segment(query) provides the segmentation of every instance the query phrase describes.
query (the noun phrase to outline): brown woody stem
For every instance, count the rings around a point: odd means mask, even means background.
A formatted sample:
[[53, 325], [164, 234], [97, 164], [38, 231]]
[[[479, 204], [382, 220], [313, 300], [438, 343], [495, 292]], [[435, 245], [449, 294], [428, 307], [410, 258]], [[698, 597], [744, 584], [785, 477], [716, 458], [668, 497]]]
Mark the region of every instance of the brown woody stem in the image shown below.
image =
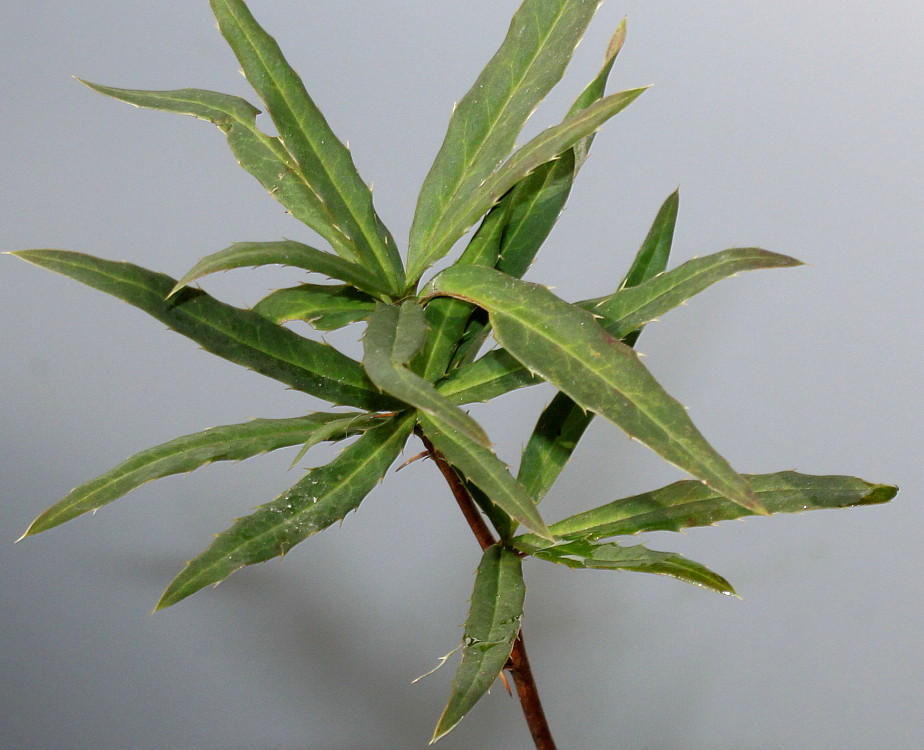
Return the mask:
[[[513, 645], [511, 654], [504, 668], [512, 675], [520, 702], [522, 710], [537, 750], [557, 750], [541, 703], [535, 679], [528, 658], [521, 629]], [[448, 484], [454, 497], [479, 544], [483, 550], [497, 543], [473, 499], [456, 471], [435, 448], [418, 427], [415, 431]]]

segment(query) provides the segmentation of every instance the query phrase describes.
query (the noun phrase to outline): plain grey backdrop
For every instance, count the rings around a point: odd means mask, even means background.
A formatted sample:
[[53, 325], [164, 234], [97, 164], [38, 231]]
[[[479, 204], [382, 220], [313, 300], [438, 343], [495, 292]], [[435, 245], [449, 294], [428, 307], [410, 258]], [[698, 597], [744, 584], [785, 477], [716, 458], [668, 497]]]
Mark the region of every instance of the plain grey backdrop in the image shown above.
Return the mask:
[[[610, 88], [656, 85], [602, 131], [557, 229], [528, 276], [572, 300], [612, 291], [667, 193], [682, 186], [674, 262], [737, 245], [755, 245], [797, 256], [807, 267], [750, 274], [724, 282], [648, 328], [639, 345], [650, 367], [739, 471], [849, 473], [903, 488], [891, 505], [747, 521], [675, 535], [650, 534], [651, 547], [680, 551], [728, 576], [744, 598], [724, 598], [668, 579], [529, 564], [525, 628], [540, 687], [561, 747], [648, 750], [913, 750], [924, 738], [922, 624], [921, 315], [924, 183], [922, 3], [915, 0], [870, 5], [858, 0], [606, 1], [558, 92], [535, 114], [526, 135], [557, 122], [573, 96], [596, 71], [609, 34], [626, 13], [630, 33]], [[181, 434], [257, 416], [295, 416], [321, 404], [218, 359], [121, 302], [6, 256], [0, 258], [0, 430], [0, 745], [11, 750], [332, 750], [424, 748], [446, 697], [454, 665], [411, 685], [459, 640], [479, 551], [432, 466], [422, 461], [390, 477], [344, 524], [308, 540], [285, 559], [246, 570], [166, 612], [149, 615], [163, 585], [233, 519], [296, 481], [291, 451], [155, 482], [90, 517], [14, 546], [29, 520], [71, 488], [141, 449]], [[57, 246], [130, 261], [178, 276], [199, 257], [242, 239], [314, 238], [235, 165], [218, 130], [190, 118], [141, 111], [93, 94], [69, 76], [135, 88], [202, 87], [250, 95], [204, 1], [126, 3], [113, 0], [6, 0], [0, 8], [0, 250]], [[377, 3], [252, 0], [252, 10], [277, 38], [376, 192], [377, 207], [398, 238], [406, 238], [417, 191], [442, 138], [450, 110], [501, 41], [518, 0], [397, 0]], [[597, 423], [543, 506], [549, 519], [673, 481], [681, 475], [610, 427]], [[498, 686], [440, 747], [530, 747], [517, 706]], [[477, 408], [504, 457], [513, 463], [550, 391], [539, 387], [503, 398], [496, 416]], [[237, 271], [203, 281], [204, 289], [244, 306], [300, 276], [290, 270]], [[359, 330], [351, 329], [336, 342], [355, 355]]]

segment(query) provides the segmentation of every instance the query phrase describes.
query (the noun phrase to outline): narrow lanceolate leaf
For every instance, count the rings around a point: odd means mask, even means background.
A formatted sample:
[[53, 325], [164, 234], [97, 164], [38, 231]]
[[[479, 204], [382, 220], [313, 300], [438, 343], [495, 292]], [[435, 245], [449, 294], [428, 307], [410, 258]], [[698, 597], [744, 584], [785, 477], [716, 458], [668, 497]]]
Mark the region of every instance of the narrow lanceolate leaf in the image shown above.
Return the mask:
[[[427, 331], [422, 309], [411, 300], [400, 307], [379, 303], [369, 320], [364, 339], [364, 355], [363, 364], [371, 381], [386, 393], [423, 412], [434, 416], [457, 432], [461, 438], [489, 447], [491, 442], [482, 428], [469, 415], [449, 402], [437, 392], [433, 385], [409, 370], [404, 364], [412, 357]], [[411, 309], [417, 310], [416, 316], [410, 313]]]
[[515, 541], [517, 548], [540, 559], [574, 568], [613, 570], [623, 570], [664, 575], [727, 595], [735, 595], [735, 591], [727, 580], [700, 564], [675, 553], [662, 552], [649, 549], [643, 545], [623, 547], [614, 543], [598, 544], [583, 540], [570, 541], [552, 546], [533, 546], [522, 537]]
[[[278, 200], [292, 215], [316, 231], [329, 242], [339, 255], [348, 260], [357, 260], [355, 246], [333, 220], [329, 210], [306, 179], [295, 160], [288, 152], [278, 137], [268, 136], [257, 128], [255, 118], [261, 111], [240, 97], [198, 89], [187, 89], [167, 91], [151, 91], [114, 88], [82, 81], [97, 92], [140, 107], [189, 115], [214, 123], [225, 133], [230, 147], [241, 167], [254, 176], [274, 198]], [[388, 284], [381, 282], [377, 287], [379, 291], [389, 292]]]
[[637, 286], [624, 289], [608, 297], [579, 303], [586, 309], [603, 318], [602, 324], [614, 337], [623, 338], [643, 325], [659, 317], [715, 283], [744, 271], [772, 268], [796, 267], [803, 263], [791, 257], [756, 248], [733, 248], [701, 258], [691, 260], [666, 273], [662, 273]]
[[[553, 533], [562, 538], [593, 540], [657, 530], [678, 531], [692, 527], [713, 525], [719, 522], [754, 515], [748, 510], [730, 501], [698, 482], [686, 480], [649, 492], [615, 501], [595, 509], [574, 515], [550, 526]], [[769, 513], [798, 513], [806, 510], [849, 507], [883, 503], [893, 498], [898, 490], [895, 486], [869, 483], [856, 477], [807, 475], [789, 471], [770, 474], [746, 475], [760, 501]], [[547, 546], [546, 542], [537, 537], [523, 537], [526, 546]]]
[[370, 410], [389, 409], [395, 405], [394, 400], [384, 396], [370, 382], [359, 364], [328, 345], [312, 341], [272, 323], [256, 313], [225, 304], [200, 291], [187, 289], [167, 300], [167, 295], [176, 283], [173, 278], [127, 263], [104, 260], [80, 253], [57, 250], [27, 250], [11, 253], [26, 261], [69, 277], [120, 299], [146, 312], [172, 329], [197, 342], [207, 351], [280, 381], [296, 389], [332, 402]]
[[297, 320], [310, 323], [315, 329], [327, 331], [335, 330], [367, 318], [375, 308], [375, 300], [350, 285], [325, 285], [303, 284], [298, 286], [276, 290], [258, 302], [252, 309], [260, 315], [279, 324]]
[[504, 194], [541, 165], [555, 158], [598, 129], [609, 119], [619, 113], [641, 95], [645, 88], [639, 88], [608, 96], [558, 125], [548, 129], [517, 150], [499, 169], [488, 177], [468, 196], [451, 204], [446, 212], [425, 251], [425, 255], [416, 256], [410, 261], [409, 278], [415, 279], [434, 262], [445, 255], [453, 245], [475, 221], [495, 204]]
[[90, 511], [94, 511], [152, 480], [187, 472], [216, 461], [240, 460], [285, 447], [314, 441], [342, 439], [370, 428], [379, 421], [368, 414], [355, 413], [318, 413], [292, 419], [259, 419], [244, 423], [217, 427], [178, 438], [136, 454], [104, 474], [79, 486], [37, 518], [23, 536], [30, 536], [57, 526]]
[[208, 549], [191, 561], [167, 588], [156, 608], [160, 609], [173, 605], [208, 585], [219, 583], [240, 568], [283, 555], [301, 541], [343, 519], [350, 511], [354, 510], [383, 477], [400, 452], [412, 428], [413, 420], [411, 414], [386, 419], [380, 425], [367, 431], [329, 464], [312, 470], [292, 488], [251, 514], [238, 520], [227, 530], [218, 535]]
[[275, 264], [300, 268], [346, 282], [371, 294], [381, 294], [381, 282], [359, 265], [327, 252], [290, 240], [265, 242], [239, 242], [225, 249], [204, 257], [178, 281], [171, 293], [175, 293], [196, 280], [210, 274], [240, 268]]
[[661, 273], [666, 269], [672, 246], [679, 207], [679, 189], [673, 192], [662, 204], [643, 243], [638, 251], [628, 272], [617, 289], [621, 290], [634, 287]]
[[458, 404], [489, 401], [496, 397], [514, 390], [543, 382], [542, 378], [532, 373], [504, 349], [496, 349], [489, 352], [471, 364], [465, 365], [452, 372], [449, 377], [437, 384], [437, 390], [453, 403]]
[[298, 166], [300, 174], [317, 196], [331, 226], [341, 234], [340, 246], [352, 247], [353, 258], [370, 270], [381, 274], [389, 291], [400, 294], [404, 286], [403, 268], [394, 241], [379, 219], [373, 207], [371, 191], [357, 172], [348, 148], [337, 138], [306, 90], [301, 79], [285, 59], [276, 41], [262, 29], [242, 0], [211, 0], [211, 5], [221, 31], [235, 53], [249, 82], [264, 102], [286, 148]]
[[762, 510], [749, 486], [709, 444], [692, 423], [683, 406], [667, 394], [639, 360], [635, 352], [602, 329], [590, 313], [562, 300], [543, 287], [512, 278], [493, 269], [471, 266], [445, 269], [432, 281], [425, 292], [459, 297], [471, 301], [488, 310], [495, 337], [514, 357], [565, 393], [583, 408], [602, 415], [671, 462], [702, 480], [730, 499], [754, 510]]
[[410, 236], [409, 277], [413, 281], [432, 263], [448, 251], [445, 239], [439, 240], [448, 212], [457, 204], [466, 202], [513, 149], [517, 135], [538, 104], [561, 78], [577, 44], [594, 14], [599, 0], [525, 0], [513, 18], [504, 42], [468, 92], [454, 109], [445, 139], [421, 189]]
[[485, 551], [478, 569], [464, 634], [462, 660], [452, 683], [450, 699], [436, 727], [431, 744], [450, 732], [490, 688], [506, 664], [520, 629], [525, 591], [520, 557], [511, 550], [495, 545]]
[[508, 468], [493, 451], [468, 438], [432, 415], [422, 414], [418, 416], [424, 432], [439, 453], [465, 477], [483, 491], [492, 502], [511, 517], [539, 536], [554, 541], [538, 511], [534, 501], [510, 473]]

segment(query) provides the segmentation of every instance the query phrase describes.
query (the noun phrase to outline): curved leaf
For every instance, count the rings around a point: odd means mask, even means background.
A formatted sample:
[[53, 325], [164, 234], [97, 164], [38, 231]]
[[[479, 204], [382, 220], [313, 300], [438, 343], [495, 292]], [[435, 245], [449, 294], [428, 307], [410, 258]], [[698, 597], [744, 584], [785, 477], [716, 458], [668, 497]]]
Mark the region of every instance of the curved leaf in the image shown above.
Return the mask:
[[[371, 381], [386, 393], [434, 417], [458, 433], [459, 437], [489, 447], [490, 441], [481, 426], [466, 413], [443, 398], [431, 384], [402, 365], [411, 358], [419, 347], [427, 329], [422, 309], [412, 300], [399, 307], [379, 303], [369, 320], [364, 339], [364, 355], [363, 364]], [[416, 315], [407, 314], [408, 309], [417, 311]]]
[[165, 299], [175, 283], [174, 279], [129, 263], [110, 261], [79, 253], [57, 250], [28, 250], [10, 253], [26, 261], [69, 277], [120, 299], [146, 312], [172, 329], [197, 342], [207, 351], [289, 385], [298, 390], [335, 403], [371, 410], [388, 410], [396, 403], [377, 391], [359, 364], [328, 345], [309, 340], [254, 313], [225, 304], [200, 291], [187, 289], [169, 300]]
[[292, 488], [248, 516], [239, 519], [227, 530], [218, 535], [208, 549], [190, 562], [168, 587], [156, 606], [157, 610], [173, 605], [208, 585], [218, 583], [242, 567], [283, 555], [299, 542], [341, 520], [359, 505], [365, 497], [380, 481], [399, 454], [413, 426], [413, 415], [406, 414], [385, 420], [378, 426], [369, 430], [327, 465], [312, 470]]
[[265, 242], [238, 242], [227, 248], [202, 258], [179, 280], [171, 291], [171, 295], [198, 279], [213, 273], [246, 267], [253, 267], [276, 264], [300, 268], [346, 282], [373, 295], [380, 294], [381, 284], [361, 266], [334, 255], [291, 240]]
[[296, 320], [308, 322], [318, 330], [335, 330], [367, 318], [375, 308], [375, 300], [351, 286], [345, 285], [324, 285], [302, 284], [298, 286], [276, 290], [261, 300], [252, 308], [254, 312], [278, 324]]
[[513, 18], [507, 36], [497, 52], [453, 111], [445, 139], [421, 189], [411, 230], [408, 277], [414, 281], [431, 264], [444, 255], [460, 234], [447, 242], [445, 228], [447, 214], [458, 204], [467, 202], [510, 152], [521, 129], [538, 104], [561, 78], [575, 48], [596, 10], [599, 0], [525, 0]]
[[[719, 522], [754, 515], [749, 510], [731, 502], [699, 482], [684, 480], [653, 491], [621, 499], [592, 510], [577, 514], [552, 525], [550, 529], [555, 535], [567, 539], [596, 540], [614, 536], [661, 530], [678, 531], [688, 528], [713, 525]], [[853, 477], [832, 475], [808, 475], [790, 471], [746, 476], [760, 501], [770, 513], [798, 513], [807, 510], [853, 507], [887, 502], [897, 494], [897, 488], [891, 485], [875, 484]], [[539, 538], [533, 537], [527, 544], [546, 545]]]
[[544, 131], [520, 148], [495, 172], [488, 177], [468, 196], [450, 204], [424, 254], [416, 256], [409, 262], [408, 277], [414, 281], [433, 263], [444, 256], [452, 246], [478, 218], [486, 212], [509, 190], [538, 167], [558, 156], [598, 129], [608, 120], [623, 110], [645, 91], [644, 87], [609, 95], [558, 125]]
[[643, 545], [623, 547], [614, 543], [594, 544], [585, 540], [576, 540], [545, 547], [531, 545], [522, 537], [513, 541], [517, 548], [537, 558], [574, 568], [633, 571], [667, 576], [726, 595], [736, 595], [734, 589], [726, 579], [698, 563], [675, 553], [662, 552], [649, 549]]
[[437, 385], [437, 390], [451, 402], [457, 404], [488, 401], [513, 390], [543, 382], [542, 378], [529, 372], [523, 365], [504, 349], [496, 349], [488, 352], [473, 363], [460, 367]]
[[85, 513], [96, 510], [150, 481], [172, 475], [188, 472], [216, 461], [240, 460], [288, 446], [327, 440], [339, 440], [370, 428], [377, 422], [370, 414], [356, 413], [318, 413], [290, 419], [259, 419], [244, 423], [217, 427], [178, 438], [135, 454], [106, 473], [77, 487], [33, 521], [23, 537], [34, 535], [64, 523]]
[[453, 680], [450, 699], [441, 716], [434, 733], [431, 744], [450, 732], [489, 689], [505, 666], [519, 632], [526, 589], [519, 556], [511, 550], [495, 545], [485, 550], [477, 573], [464, 633], [462, 660]]
[[538, 536], [553, 540], [532, 499], [521, 485], [511, 475], [507, 466], [489, 449], [458, 432], [432, 415], [420, 414], [419, 421], [427, 437], [443, 457], [465, 477], [483, 491], [492, 502], [512, 518], [521, 523]]
[[689, 418], [684, 407], [667, 394], [630, 349], [604, 331], [590, 313], [563, 301], [543, 287], [525, 282], [484, 267], [449, 267], [428, 284], [429, 292], [461, 297], [488, 310], [496, 340], [523, 364], [553, 384], [584, 408], [602, 415], [671, 462], [701, 479], [730, 499], [754, 510], [761, 509], [748, 484], [706, 441]]
[[235, 53], [249, 82], [264, 102], [286, 148], [298, 165], [300, 172], [327, 214], [327, 222], [343, 236], [341, 244], [351, 248], [352, 258], [370, 271], [381, 274], [387, 290], [399, 294], [404, 288], [403, 267], [394, 242], [374, 210], [371, 192], [357, 172], [348, 148], [337, 138], [307, 92], [300, 78], [285, 59], [276, 41], [262, 29], [242, 0], [210, 0], [221, 32]]

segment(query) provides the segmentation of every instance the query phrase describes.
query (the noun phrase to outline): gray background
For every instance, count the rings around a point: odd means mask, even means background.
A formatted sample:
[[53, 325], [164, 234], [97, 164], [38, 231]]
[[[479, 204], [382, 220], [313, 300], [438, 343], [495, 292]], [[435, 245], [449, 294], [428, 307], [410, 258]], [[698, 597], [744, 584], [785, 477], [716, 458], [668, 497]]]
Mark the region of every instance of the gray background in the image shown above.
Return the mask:
[[[647, 330], [640, 344], [650, 367], [686, 405], [704, 432], [739, 470], [850, 473], [903, 486], [892, 505], [758, 520], [649, 539], [654, 548], [680, 550], [731, 578], [744, 600], [727, 599], [663, 578], [529, 565], [526, 633], [542, 692], [561, 747], [669, 750], [918, 749], [924, 736], [921, 553], [920, 396], [921, 271], [923, 7], [919, 0], [794, 2], [611, 2], [604, 4], [560, 91], [539, 110], [527, 132], [553, 124], [596, 67], [611, 29], [628, 12], [630, 36], [610, 86], [657, 85], [603, 130], [558, 228], [530, 275], [571, 300], [606, 293], [620, 277], [665, 195], [682, 185], [675, 262], [736, 245], [758, 245], [800, 257], [809, 267], [753, 274], [722, 283]], [[478, 551], [432, 466], [420, 462], [388, 479], [342, 527], [324, 532], [279, 561], [245, 571], [167, 612], [147, 614], [167, 580], [233, 518], [294, 482], [290, 451], [154, 483], [92, 517], [13, 546], [30, 519], [65, 492], [133, 452], [186, 432], [256, 416], [293, 416], [319, 404], [213, 357], [132, 308], [9, 257], [1, 258], [0, 483], [0, 745], [18, 750], [268, 750], [424, 747], [445, 699], [453, 667], [410, 685], [458, 642]], [[312, 238], [233, 163], [217, 130], [188, 118], [139, 111], [94, 95], [68, 76], [139, 88], [194, 86], [247, 93], [204, 1], [128, 4], [111, 0], [6, 0], [0, 9], [1, 248], [67, 247], [180, 275], [199, 257], [242, 239]], [[443, 136], [447, 116], [502, 38], [517, 0], [361, 3], [252, 0], [252, 9], [279, 40], [376, 191], [378, 208], [397, 237], [406, 237], [419, 184]], [[549, 519], [675, 480], [679, 473], [600, 422], [542, 507]], [[515, 703], [497, 688], [440, 747], [529, 747], [529, 738]], [[512, 462], [550, 391], [536, 388], [504, 398], [486, 423], [502, 454]], [[263, 269], [207, 279], [204, 288], [235, 304], [250, 304], [298, 274]], [[356, 353], [356, 329], [336, 341]]]

